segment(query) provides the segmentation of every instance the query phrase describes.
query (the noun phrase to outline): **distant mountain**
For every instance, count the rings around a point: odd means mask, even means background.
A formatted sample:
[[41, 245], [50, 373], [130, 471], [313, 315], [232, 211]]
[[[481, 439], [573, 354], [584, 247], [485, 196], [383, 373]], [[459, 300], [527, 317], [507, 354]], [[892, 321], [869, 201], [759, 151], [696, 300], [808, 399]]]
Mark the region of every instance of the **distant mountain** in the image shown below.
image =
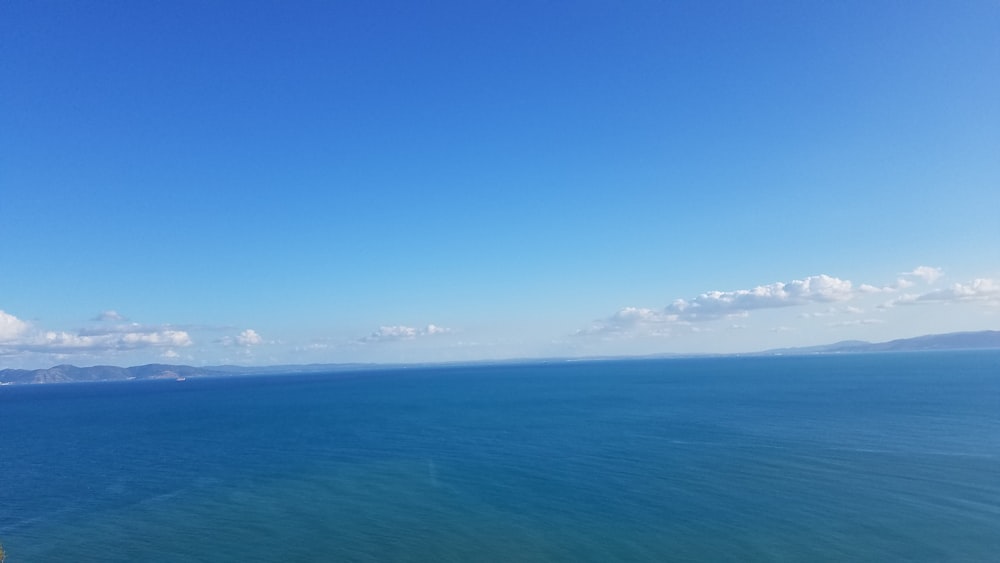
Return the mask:
[[126, 368], [111, 366], [80, 367], [69, 365], [61, 365], [50, 368], [33, 370], [13, 369], [0, 370], [0, 383], [58, 383], [135, 380], [144, 379], [173, 379], [190, 377], [227, 375], [227, 373], [213, 368], [203, 368], [181, 365], [150, 364]]
[[316, 373], [339, 371], [358, 371], [369, 369], [392, 367], [388, 365], [350, 363], [352, 364], [322, 364], [259, 366], [253, 367], [228, 365], [222, 366], [197, 367], [184, 365], [152, 364], [125, 368], [113, 366], [80, 367], [69, 365], [61, 365], [50, 368], [30, 370], [20, 369], [8, 369], [0, 370], [0, 384], [31, 384], [164, 379], [171, 379], [249, 375]]
[[978, 331], [976, 332], [963, 332], [929, 335], [878, 343], [872, 343], [864, 341], [844, 341], [826, 345], [806, 347], [774, 349], [758, 353], [758, 355], [777, 355], [781, 354], [792, 355], [846, 353], [900, 352], [911, 351], [957, 350], [1000, 349], [1000, 331]]
[[[50, 368], [33, 370], [15, 369], [0, 370], [0, 384], [32, 384], [190, 378], [247, 375], [319, 373], [339, 371], [359, 371], [402, 367], [396, 365], [351, 363], [347, 364], [314, 364], [247, 367], [243, 366], [222, 366], [196, 367], [183, 365], [151, 364], [126, 368], [111, 366], [78, 367], [70, 365], [61, 365]], [[819, 346], [773, 349], [749, 355], [785, 355], [838, 354], [954, 350], [1000, 349], [1000, 331], [979, 331], [929, 335], [878, 343], [854, 340]], [[525, 359], [517, 362], [538, 362], [547, 360]], [[501, 361], [484, 363], [511, 363], [515, 361]], [[590, 358], [588, 360], [605, 359], [623, 359], [619, 358]], [[589, 358], [563, 358], [584, 361]], [[435, 364], [419, 364], [423, 366], [430, 366]]]

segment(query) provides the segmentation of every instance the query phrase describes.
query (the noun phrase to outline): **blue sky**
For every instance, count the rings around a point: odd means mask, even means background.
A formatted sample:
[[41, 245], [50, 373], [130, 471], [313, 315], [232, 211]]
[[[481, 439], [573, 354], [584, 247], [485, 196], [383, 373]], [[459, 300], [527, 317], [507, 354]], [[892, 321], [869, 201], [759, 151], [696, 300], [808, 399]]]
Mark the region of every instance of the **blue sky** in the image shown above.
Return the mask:
[[40, 367], [54, 364], [392, 362], [675, 352], [735, 352], [854, 339], [883, 340], [927, 333], [1000, 328], [1000, 5], [995, 2], [581, 2], [431, 2], [427, 3], [317, 2], [14, 2], [0, 6], [0, 367]]

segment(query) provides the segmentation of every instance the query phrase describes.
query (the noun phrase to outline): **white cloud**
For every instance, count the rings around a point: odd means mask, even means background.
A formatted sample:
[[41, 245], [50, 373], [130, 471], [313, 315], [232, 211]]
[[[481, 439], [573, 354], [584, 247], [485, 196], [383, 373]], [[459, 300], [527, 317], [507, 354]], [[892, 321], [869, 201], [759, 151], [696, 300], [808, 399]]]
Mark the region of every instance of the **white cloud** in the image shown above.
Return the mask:
[[30, 325], [26, 322], [21, 320], [15, 316], [0, 310], [0, 342], [7, 342], [16, 340], [29, 331]]
[[[849, 301], [870, 294], [895, 293], [915, 285], [914, 278], [931, 284], [944, 274], [940, 268], [919, 265], [911, 271], [902, 273], [891, 285], [877, 285], [862, 283], [856, 285], [849, 280], [821, 274], [787, 282], [777, 282], [752, 288], [729, 291], [709, 291], [689, 299], [678, 299], [661, 309], [625, 307], [609, 317], [595, 321], [590, 327], [577, 331], [577, 335], [621, 334], [627, 336], [661, 334], [671, 334], [671, 327], [685, 324], [746, 317], [753, 311]], [[923, 295], [905, 295], [877, 307], [883, 309], [899, 304], [921, 301], [938, 301], [951, 300], [1000, 302], [999, 289], [989, 280], [976, 280], [973, 284], [956, 286]], [[863, 308], [843, 305], [830, 307], [823, 311], [812, 311], [801, 313], [799, 318], [809, 318], [864, 313]], [[873, 324], [865, 321], [848, 321], [855, 324]]]
[[406, 340], [412, 340], [420, 337], [440, 335], [452, 332], [451, 329], [432, 324], [428, 324], [425, 328], [421, 329], [403, 325], [381, 326], [366, 337], [359, 339], [362, 342], [382, 342]]
[[[909, 272], [903, 273], [893, 284], [880, 286], [864, 283], [856, 285], [849, 280], [821, 274], [787, 282], [777, 282], [752, 288], [728, 291], [709, 291], [689, 299], [678, 299], [661, 309], [637, 307], [625, 307], [609, 317], [595, 321], [590, 327], [577, 331], [576, 335], [595, 335], [608, 334], [635, 335], [671, 334], [671, 327], [685, 324], [746, 317], [753, 311], [829, 303], [834, 304], [861, 297], [867, 294], [894, 293], [915, 284], [905, 277], [915, 277], [926, 280], [937, 280], [942, 274], [939, 268], [920, 266]], [[847, 314], [863, 314], [864, 308], [839, 304], [820, 311], [801, 312], [800, 319]], [[900, 302], [917, 298], [905, 296], [891, 303]], [[883, 309], [892, 305], [886, 304], [879, 307]]]
[[577, 331], [576, 335], [625, 334], [637, 334], [654, 335], [665, 334], [669, 332], [664, 325], [678, 322], [678, 316], [647, 308], [627, 307], [618, 311], [610, 317], [594, 322], [590, 327]]
[[136, 324], [93, 330], [82, 330], [77, 332], [33, 330], [29, 324], [0, 310], [0, 342], [6, 355], [23, 353], [60, 354], [88, 353], [133, 350], [145, 348], [165, 348], [190, 346], [193, 342], [186, 331], [165, 327], [144, 327]]
[[236, 338], [237, 343], [244, 346], [260, 345], [263, 341], [262, 337], [253, 329], [246, 329], [239, 334]]
[[192, 342], [190, 336], [186, 331], [174, 330], [164, 330], [164, 331], [149, 333], [126, 333], [121, 335], [120, 341], [124, 347], [131, 348], [136, 348], [150, 346], [189, 346]]
[[629, 328], [644, 325], [651, 325], [677, 321], [678, 319], [677, 315], [669, 315], [664, 312], [646, 308], [627, 307], [618, 311], [608, 319], [606, 320], [605, 324], [610, 327], [623, 328]]
[[247, 348], [265, 343], [263, 339], [254, 329], [245, 329], [235, 336], [226, 336], [216, 341], [224, 346], [241, 346]]
[[879, 293], [889, 293], [897, 291], [897, 288], [892, 286], [887, 286], [879, 287], [869, 284], [860, 284], [856, 290], [860, 293], [870, 294]]
[[932, 284], [944, 275], [942, 268], [927, 266], [918, 266], [911, 271], [899, 273], [899, 276], [894, 284], [879, 287], [871, 284], [860, 284], [857, 290], [860, 293], [894, 293], [901, 290], [908, 289], [917, 284], [911, 279], [915, 278], [921, 280], [927, 284]]
[[977, 302], [989, 305], [1000, 305], [1000, 281], [988, 278], [979, 278], [965, 284], [957, 283], [947, 288], [940, 289], [921, 294], [906, 294], [878, 306], [883, 309], [904, 305], [929, 304], [937, 303], [941, 304]]
[[49, 331], [26, 337], [15, 343], [12, 347], [17, 350], [40, 353], [67, 353], [134, 350], [143, 348], [170, 347], [184, 347], [193, 344], [188, 332], [176, 330], [164, 330], [157, 332], [132, 332], [91, 335], [76, 334], [63, 331]]
[[914, 286], [916, 284], [908, 279], [902, 278], [898, 278], [894, 286], [890, 286], [886, 288], [889, 291], [897, 291], [903, 289], [907, 289]]
[[117, 334], [134, 333], [155, 333], [167, 330], [176, 330], [170, 325], [144, 325], [133, 323], [110, 325], [100, 325], [81, 329], [76, 333], [81, 336], [101, 336]]
[[915, 294], [907, 293], [876, 306], [877, 309], [883, 309], [881, 310], [889, 309], [898, 305], [906, 305], [915, 302], [919, 295]]
[[847, 300], [853, 296], [852, 285], [850, 281], [823, 274], [785, 283], [779, 282], [761, 286], [746, 290], [706, 292], [690, 300], [679, 299], [665, 308], [665, 313], [677, 315], [682, 320], [696, 321], [716, 319], [757, 309], [774, 308], [801, 305], [816, 302], [829, 302]]
[[803, 313], [798, 316], [801, 318], [812, 318], [834, 316], [846, 314], [860, 314], [864, 312], [864, 310], [858, 307], [852, 306], [846, 306], [842, 307], [830, 307], [822, 311]]
[[928, 284], [932, 284], [938, 279], [943, 276], [943, 270], [937, 267], [923, 266], [920, 266], [909, 272], [902, 273], [899, 275], [904, 276], [915, 277], [921, 279]]
[[417, 329], [406, 326], [397, 325], [393, 326], [382, 326], [365, 338], [366, 341], [380, 341], [391, 340], [412, 339], [417, 336]]
[[917, 297], [915, 302], [959, 302], [982, 301], [1000, 301], [1000, 282], [987, 278], [978, 278], [966, 284], [957, 283], [948, 288], [929, 292]]
[[845, 301], [854, 297], [853, 282], [822, 274], [788, 282], [778, 282], [749, 289], [730, 291], [712, 291], [703, 293], [689, 300], [678, 299], [661, 310], [636, 307], [626, 307], [607, 318], [596, 321], [588, 328], [577, 331], [576, 335], [669, 335], [671, 326], [696, 322], [747, 317], [752, 310], [789, 307], [818, 303]]

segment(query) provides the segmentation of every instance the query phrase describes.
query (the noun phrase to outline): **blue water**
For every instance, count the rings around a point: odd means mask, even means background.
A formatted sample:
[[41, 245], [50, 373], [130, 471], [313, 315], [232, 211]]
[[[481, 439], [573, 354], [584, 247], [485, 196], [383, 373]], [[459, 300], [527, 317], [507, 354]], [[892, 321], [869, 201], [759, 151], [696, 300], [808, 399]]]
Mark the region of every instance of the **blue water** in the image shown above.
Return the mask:
[[11, 563], [117, 561], [996, 561], [1000, 550], [1000, 352], [965, 352], [811, 357], [717, 358], [432, 368], [343, 374], [38, 386], [0, 387], [0, 537]]

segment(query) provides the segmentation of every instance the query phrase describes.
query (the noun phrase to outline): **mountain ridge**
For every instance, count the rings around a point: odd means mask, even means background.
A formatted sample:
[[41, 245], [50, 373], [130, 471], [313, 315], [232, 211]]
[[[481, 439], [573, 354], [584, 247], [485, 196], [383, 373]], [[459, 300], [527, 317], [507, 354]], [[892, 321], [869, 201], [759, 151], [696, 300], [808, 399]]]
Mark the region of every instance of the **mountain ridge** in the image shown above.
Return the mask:
[[804, 347], [782, 348], [766, 350], [752, 355], [763, 355], [796, 354], [796, 355], [842, 353], [865, 353], [919, 351], [952, 350], [1000, 349], [1000, 331], [987, 330], [925, 335], [876, 343], [854, 340], [842, 341], [832, 344]]
[[[375, 370], [405, 367], [409, 365], [455, 365], [454, 361], [437, 363], [393, 364], [356, 363], [322, 364], [290, 364], [266, 366], [240, 366], [230, 365], [198, 367], [186, 365], [154, 364], [126, 367], [104, 365], [81, 367], [65, 364], [39, 369], [0, 369], [0, 384], [45, 384], [167, 379], [183, 380], [189, 377], [216, 377], [256, 375], [272, 375]], [[636, 358], [710, 356], [760, 356], [846, 354], [959, 350], [977, 350], [1000, 349], [1000, 331], [987, 330], [926, 335], [875, 343], [857, 340], [848, 340], [825, 345], [771, 349], [753, 353], [735, 354], [676, 354], [634, 357]], [[469, 362], [477, 364], [502, 363], [630, 359], [626, 357], [603, 358], [546, 358]]]

